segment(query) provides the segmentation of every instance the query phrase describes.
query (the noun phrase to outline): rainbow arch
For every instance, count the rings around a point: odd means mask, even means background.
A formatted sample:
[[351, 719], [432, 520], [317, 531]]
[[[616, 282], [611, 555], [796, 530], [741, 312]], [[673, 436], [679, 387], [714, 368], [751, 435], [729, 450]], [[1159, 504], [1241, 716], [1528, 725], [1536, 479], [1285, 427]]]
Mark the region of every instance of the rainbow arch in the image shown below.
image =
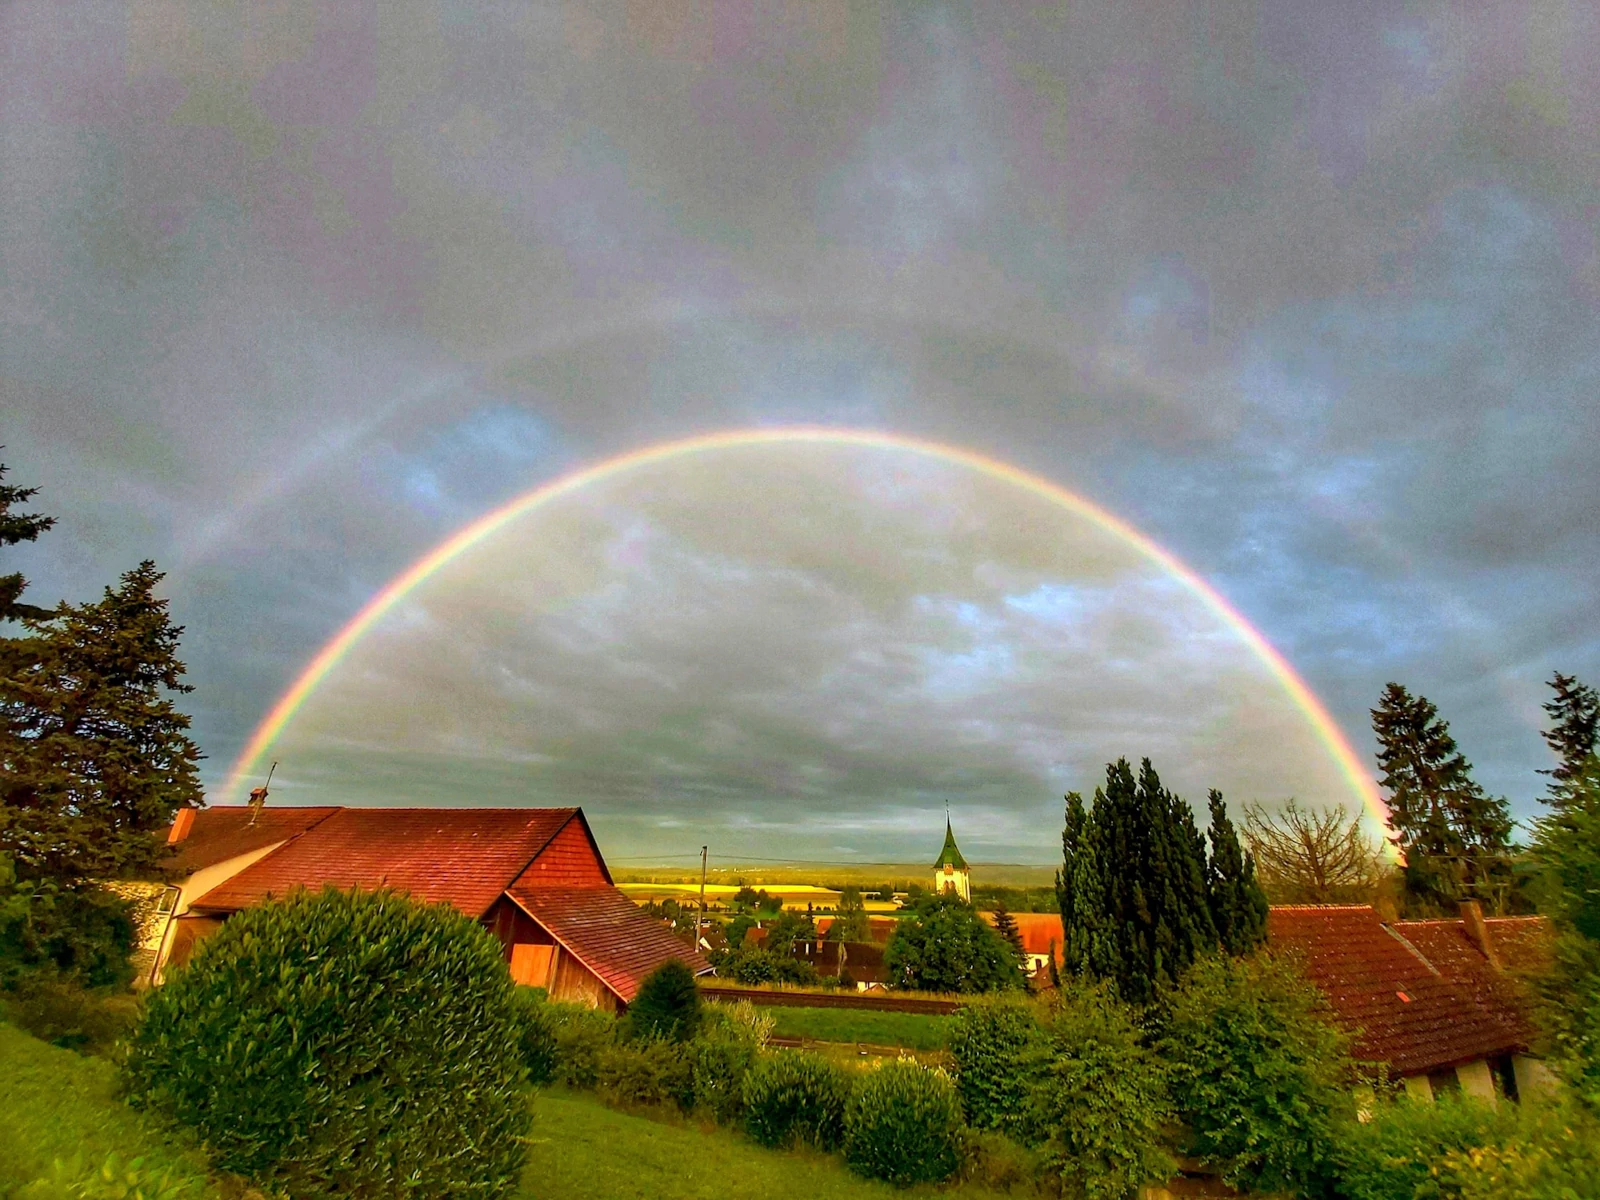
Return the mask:
[[814, 444], [899, 450], [962, 466], [1033, 493], [1087, 520], [1129, 546], [1177, 580], [1240, 637], [1260, 659], [1307, 720], [1379, 830], [1388, 826], [1388, 811], [1374, 783], [1337, 723], [1280, 652], [1217, 590], [1188, 566], [1126, 521], [1065, 488], [995, 458], [935, 441], [874, 431], [804, 426], [715, 432], [652, 445], [559, 476], [486, 513], [439, 544], [386, 584], [321, 648], [257, 726], [232, 767], [223, 789], [224, 797], [238, 797], [270, 746], [308, 697], [365, 634], [405, 596], [453, 558], [529, 512], [609, 477], [676, 458], [723, 449], [771, 445]]

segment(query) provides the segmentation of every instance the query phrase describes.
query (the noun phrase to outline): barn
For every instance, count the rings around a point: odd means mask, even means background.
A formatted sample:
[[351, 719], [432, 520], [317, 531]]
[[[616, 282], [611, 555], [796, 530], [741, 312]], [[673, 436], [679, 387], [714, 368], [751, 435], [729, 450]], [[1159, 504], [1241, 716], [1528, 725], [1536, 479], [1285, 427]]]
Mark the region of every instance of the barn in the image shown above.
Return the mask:
[[614, 1011], [625, 1010], [645, 976], [670, 958], [683, 959], [698, 975], [710, 969], [701, 956], [617, 890], [581, 808], [495, 808], [491, 809], [214, 806], [180, 811], [169, 833], [178, 880], [163, 897], [161, 919], [152, 935], [150, 981], [187, 959], [196, 944], [239, 910], [299, 888], [391, 888], [423, 901], [448, 903], [484, 924], [499, 938], [515, 982], [548, 988], [552, 998]]

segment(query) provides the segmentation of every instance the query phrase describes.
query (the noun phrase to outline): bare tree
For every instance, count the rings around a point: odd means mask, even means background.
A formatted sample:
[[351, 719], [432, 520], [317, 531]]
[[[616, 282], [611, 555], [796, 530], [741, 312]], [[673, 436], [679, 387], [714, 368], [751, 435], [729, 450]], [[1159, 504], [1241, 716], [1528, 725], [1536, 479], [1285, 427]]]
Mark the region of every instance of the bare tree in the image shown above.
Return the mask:
[[1307, 810], [1291, 798], [1274, 814], [1255, 804], [1245, 807], [1243, 838], [1254, 859], [1261, 884], [1274, 903], [1370, 903], [1376, 901], [1384, 873], [1378, 847], [1361, 829], [1359, 816], [1352, 818], [1342, 804], [1325, 810]]

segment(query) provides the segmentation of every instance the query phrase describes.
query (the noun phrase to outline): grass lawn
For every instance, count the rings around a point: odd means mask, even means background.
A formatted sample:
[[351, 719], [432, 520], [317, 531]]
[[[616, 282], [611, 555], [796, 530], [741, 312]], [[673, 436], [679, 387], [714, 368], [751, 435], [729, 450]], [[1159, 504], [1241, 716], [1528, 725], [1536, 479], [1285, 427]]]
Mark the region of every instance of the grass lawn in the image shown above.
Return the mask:
[[943, 1050], [946, 1046], [951, 1017], [916, 1013], [881, 1012], [866, 1010], [814, 1008], [782, 1006], [763, 1006], [759, 1012], [775, 1017], [774, 1036], [901, 1047], [921, 1051]]
[[0, 1122], [0, 1200], [21, 1195], [28, 1184], [51, 1176], [56, 1159], [68, 1164], [76, 1157], [85, 1169], [98, 1169], [112, 1153], [124, 1162], [143, 1156], [146, 1166], [194, 1184], [195, 1194], [221, 1194], [209, 1188], [203, 1160], [197, 1153], [177, 1147], [159, 1127], [115, 1098], [113, 1067], [104, 1060], [53, 1047], [8, 1024], [0, 1023], [0, 1088], [5, 1112]]
[[537, 1097], [526, 1181], [518, 1200], [532, 1200], [536, 1196], [559, 1196], [566, 1200], [766, 1200], [771, 1197], [804, 1197], [808, 1200], [887, 1200], [891, 1197], [952, 1197], [961, 1200], [986, 1200], [1001, 1194], [969, 1187], [899, 1189], [856, 1177], [834, 1156], [766, 1150], [725, 1129], [663, 1123], [614, 1111], [585, 1095], [549, 1091]]
[[[555, 1091], [536, 1095], [528, 1165], [516, 1200], [555, 1196], [568, 1200], [737, 1200], [800, 1195], [810, 1200], [887, 1200], [891, 1197], [944, 1196], [968, 1200], [992, 1200], [996, 1193], [970, 1187], [900, 1190], [853, 1176], [837, 1156], [769, 1151], [726, 1129], [658, 1120], [613, 1111], [591, 1096]], [[123, 1162], [142, 1157], [146, 1166], [189, 1184], [194, 1199], [218, 1200], [239, 1190], [209, 1177], [199, 1152], [182, 1147], [169, 1131], [120, 1102], [114, 1092], [114, 1069], [104, 1060], [53, 1047], [0, 1022], [0, 1090], [6, 1109], [0, 1124], [0, 1200], [53, 1198], [75, 1192], [28, 1186], [51, 1175], [54, 1160], [78, 1161], [95, 1170], [113, 1153]]]

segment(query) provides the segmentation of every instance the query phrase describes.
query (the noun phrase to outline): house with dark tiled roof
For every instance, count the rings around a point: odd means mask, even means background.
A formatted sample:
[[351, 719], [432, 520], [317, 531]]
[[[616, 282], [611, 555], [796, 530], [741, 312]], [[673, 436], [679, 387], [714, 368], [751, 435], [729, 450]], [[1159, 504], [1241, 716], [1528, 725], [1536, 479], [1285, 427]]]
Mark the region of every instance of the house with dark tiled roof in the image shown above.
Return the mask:
[[670, 958], [680, 958], [698, 974], [710, 969], [700, 955], [622, 894], [614, 884], [582, 809], [310, 808], [217, 806], [180, 812], [169, 832], [181, 881], [168, 890], [151, 979], [186, 960], [196, 943], [241, 909], [300, 888], [393, 888], [423, 901], [448, 903], [487, 926], [503, 944], [509, 971], [518, 983], [547, 988], [553, 998], [619, 1011], [632, 1000], [645, 976]]
[[1458, 1091], [1492, 1100], [1498, 1095], [1515, 1096], [1545, 1086], [1548, 1076], [1531, 1050], [1535, 1039], [1524, 974], [1538, 970], [1549, 939], [1548, 929], [1539, 917], [1484, 918], [1477, 903], [1468, 902], [1457, 920], [1385, 922], [1370, 905], [1280, 906], [1269, 910], [1269, 945], [1299, 956], [1309, 979], [1326, 995], [1336, 1019], [1356, 1036], [1353, 1051], [1359, 1059], [1381, 1063], [1417, 1098]]

